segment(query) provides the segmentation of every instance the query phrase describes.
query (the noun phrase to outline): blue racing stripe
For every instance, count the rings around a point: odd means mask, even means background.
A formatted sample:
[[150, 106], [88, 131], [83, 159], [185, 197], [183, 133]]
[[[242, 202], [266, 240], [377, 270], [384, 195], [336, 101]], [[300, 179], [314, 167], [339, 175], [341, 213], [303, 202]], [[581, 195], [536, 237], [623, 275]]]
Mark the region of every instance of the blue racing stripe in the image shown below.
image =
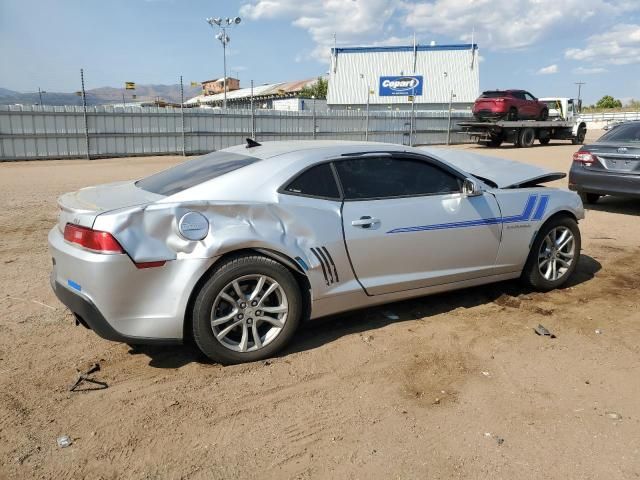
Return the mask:
[[[538, 199], [538, 195], [532, 193], [528, 198], [522, 213], [518, 215], [505, 217], [496, 217], [438, 224], [404, 227], [393, 229], [387, 232], [388, 234], [438, 230], [444, 229], [463, 228], [476, 226], [525, 222], [529, 221], [532, 217], [536, 203]], [[540, 220], [544, 214], [549, 199], [549, 195], [543, 195], [533, 216], [533, 220]]]
[[543, 217], [547, 207], [549, 200], [549, 195], [542, 195], [538, 204], [538, 206], [532, 219], [535, 220], [541, 220]]

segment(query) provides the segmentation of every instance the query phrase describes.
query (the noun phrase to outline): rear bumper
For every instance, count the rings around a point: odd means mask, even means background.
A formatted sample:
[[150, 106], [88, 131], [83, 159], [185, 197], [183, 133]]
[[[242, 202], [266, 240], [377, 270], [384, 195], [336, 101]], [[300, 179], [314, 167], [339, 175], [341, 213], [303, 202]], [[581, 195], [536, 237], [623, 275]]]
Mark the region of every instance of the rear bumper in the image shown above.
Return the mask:
[[184, 323], [190, 297], [197, 282], [216, 259], [189, 258], [167, 261], [162, 267], [138, 269], [126, 254], [101, 254], [88, 251], [66, 242], [56, 226], [49, 234], [49, 248], [54, 264], [51, 276], [51, 284], [58, 298], [88, 326], [103, 338], [130, 343], [174, 343], [182, 341], [184, 333]]
[[479, 109], [481, 110], [473, 110], [472, 112], [475, 117], [479, 119], [499, 119], [507, 115], [507, 111], [499, 110]]
[[640, 175], [631, 175], [603, 172], [596, 172], [590, 171], [580, 166], [572, 166], [569, 173], [569, 187], [571, 190], [602, 195], [614, 195], [637, 198], [640, 198]]
[[58, 299], [76, 316], [81, 323], [101, 337], [108, 340], [130, 344], [178, 344], [182, 342], [181, 339], [166, 339], [135, 337], [122, 334], [116, 331], [109, 323], [91, 300], [76, 293], [56, 281], [53, 272], [50, 278], [51, 286]]

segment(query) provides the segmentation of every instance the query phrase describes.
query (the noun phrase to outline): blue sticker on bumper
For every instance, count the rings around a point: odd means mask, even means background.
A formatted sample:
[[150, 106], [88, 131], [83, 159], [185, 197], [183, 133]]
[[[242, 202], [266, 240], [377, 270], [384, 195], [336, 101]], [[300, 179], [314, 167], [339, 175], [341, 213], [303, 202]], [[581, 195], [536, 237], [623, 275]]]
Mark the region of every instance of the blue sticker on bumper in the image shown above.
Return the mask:
[[81, 285], [71, 280], [68, 280], [67, 283], [70, 287], [78, 291], [81, 291]]

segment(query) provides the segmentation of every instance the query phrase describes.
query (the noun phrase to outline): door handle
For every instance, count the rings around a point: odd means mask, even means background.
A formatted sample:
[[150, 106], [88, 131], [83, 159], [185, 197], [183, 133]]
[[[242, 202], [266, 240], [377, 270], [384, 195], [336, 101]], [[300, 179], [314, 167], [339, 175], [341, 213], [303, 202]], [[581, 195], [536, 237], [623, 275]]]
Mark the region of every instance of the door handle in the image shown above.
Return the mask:
[[376, 218], [373, 218], [369, 216], [362, 216], [360, 219], [351, 221], [352, 226], [367, 229], [380, 224], [380, 220]]

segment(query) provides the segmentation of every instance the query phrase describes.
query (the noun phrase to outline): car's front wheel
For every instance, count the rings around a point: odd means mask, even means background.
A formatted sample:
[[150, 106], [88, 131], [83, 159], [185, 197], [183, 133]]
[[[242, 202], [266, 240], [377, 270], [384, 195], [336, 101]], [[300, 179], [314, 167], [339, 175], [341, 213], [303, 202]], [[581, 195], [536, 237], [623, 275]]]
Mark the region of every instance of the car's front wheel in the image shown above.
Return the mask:
[[228, 260], [218, 266], [199, 291], [194, 302], [192, 319], [193, 337], [200, 350], [211, 359], [223, 364], [233, 364], [261, 360], [272, 356], [288, 343], [298, 326], [303, 309], [300, 289], [291, 272], [281, 264], [269, 258], [257, 255], [242, 255]]
[[579, 260], [581, 244], [580, 232], [576, 221], [568, 216], [558, 216], [547, 221], [540, 230], [533, 244], [526, 264], [523, 270], [522, 278], [527, 284], [535, 289], [545, 291], [560, 287], [568, 280], [574, 271]]
[[581, 192], [579, 192], [579, 195], [584, 205], [585, 204], [594, 204], [598, 201], [601, 196], [601, 195], [593, 193]]

